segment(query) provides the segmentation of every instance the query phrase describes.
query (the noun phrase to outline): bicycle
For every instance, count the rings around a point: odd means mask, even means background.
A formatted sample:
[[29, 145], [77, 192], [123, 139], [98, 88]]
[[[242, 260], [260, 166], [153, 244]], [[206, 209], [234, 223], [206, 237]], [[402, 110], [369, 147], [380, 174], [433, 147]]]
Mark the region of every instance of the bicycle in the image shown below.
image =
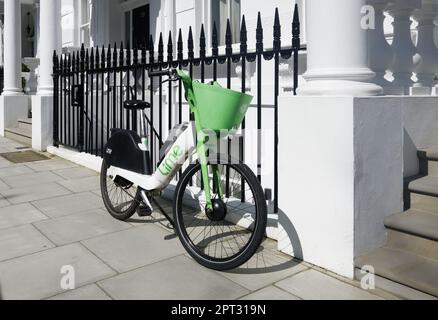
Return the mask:
[[218, 83], [204, 84], [193, 80], [183, 71], [176, 69], [149, 72], [150, 78], [168, 76], [168, 81], [182, 81], [185, 91], [185, 96], [195, 120], [175, 126], [160, 152], [160, 161], [156, 171], [152, 172], [148, 140], [149, 134], [147, 123], [153, 128], [146, 111], [151, 105], [144, 101], [124, 101], [124, 108], [136, 112], [141, 111], [142, 115], [140, 123], [142, 138], [134, 131], [118, 129], [111, 130], [111, 136], [105, 148], [101, 173], [101, 191], [106, 209], [114, 218], [125, 221], [136, 212], [141, 216], [148, 216], [153, 212], [152, 201], [161, 208], [154, 198], [166, 188], [181, 169], [188, 159], [197, 158], [195, 162], [189, 164], [181, 176], [174, 192], [173, 209], [173, 219], [161, 210], [174, 228], [184, 248], [197, 262], [206, 267], [217, 270], [229, 270], [240, 266], [249, 260], [259, 247], [265, 235], [267, 219], [267, 207], [263, 190], [255, 175], [248, 166], [225, 155], [211, 154], [208, 144], [212, 134], [217, 136], [220, 130], [234, 130], [240, 126], [252, 100], [251, 96], [238, 92], [222, 88]]

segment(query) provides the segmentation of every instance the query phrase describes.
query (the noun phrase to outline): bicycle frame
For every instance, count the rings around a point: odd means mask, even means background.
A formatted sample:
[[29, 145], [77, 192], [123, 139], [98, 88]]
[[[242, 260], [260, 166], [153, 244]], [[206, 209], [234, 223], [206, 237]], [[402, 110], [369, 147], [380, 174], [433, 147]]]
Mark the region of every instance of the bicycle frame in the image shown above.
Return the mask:
[[[178, 70], [178, 75], [181, 79], [184, 85], [186, 92], [186, 98], [189, 104], [191, 112], [194, 114], [195, 122], [191, 121], [191, 126], [183, 132], [172, 146], [162, 162], [156, 171], [153, 175], [143, 175], [116, 167], [109, 168], [108, 173], [114, 179], [118, 176], [122, 177], [133, 183], [139, 187], [147, 191], [160, 191], [166, 188], [187, 160], [196, 154], [201, 165], [202, 179], [206, 202], [206, 210], [213, 210], [209, 177], [207, 156], [208, 152], [207, 144], [209, 135], [204, 133], [199, 123], [199, 116], [195, 101], [192, 85], [192, 80], [182, 71]], [[218, 198], [223, 199], [223, 194], [219, 172], [218, 164], [213, 164], [212, 169], [213, 183], [217, 186]], [[142, 121], [142, 126], [147, 136], [145, 120], [145, 114], [143, 114]]]

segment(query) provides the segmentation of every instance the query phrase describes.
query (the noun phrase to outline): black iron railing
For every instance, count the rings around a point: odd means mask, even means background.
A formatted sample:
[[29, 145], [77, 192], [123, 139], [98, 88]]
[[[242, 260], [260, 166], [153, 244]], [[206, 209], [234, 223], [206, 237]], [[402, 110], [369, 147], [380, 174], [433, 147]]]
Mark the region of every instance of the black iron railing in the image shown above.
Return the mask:
[[0, 96], [3, 92], [4, 86], [4, 70], [3, 66], [0, 66]]
[[[210, 80], [226, 79], [226, 87], [245, 92], [248, 86], [247, 72], [250, 68], [256, 75], [257, 88], [251, 89], [251, 93], [257, 97], [252, 107], [256, 109], [255, 118], [250, 125], [247, 118], [242, 125], [242, 134], [239, 141], [239, 157], [244, 161], [246, 142], [245, 133], [249, 127], [257, 130], [257, 157], [256, 174], [262, 180], [262, 153], [273, 151], [273, 163], [263, 164], [273, 168], [273, 199], [276, 212], [278, 208], [278, 99], [280, 89], [280, 62], [292, 59], [293, 71], [293, 79], [292, 90], [295, 94], [298, 86], [298, 52], [303, 49], [300, 46], [300, 25], [297, 5], [295, 6], [294, 17], [292, 23], [292, 46], [282, 48], [281, 29], [278, 8], [275, 12], [272, 49], [265, 49], [262, 20], [259, 12], [257, 22], [255, 51], [248, 50], [248, 38], [245, 17], [242, 17], [240, 36], [240, 50], [234, 51], [230, 20], [228, 20], [225, 38], [225, 53], [219, 54], [217, 30], [214, 24], [211, 36], [212, 42], [211, 55], [207, 55], [206, 36], [202, 25], [199, 41], [199, 53], [195, 58], [195, 49], [192, 28], [188, 33], [186, 56], [181, 28], [179, 31], [175, 54], [171, 34], [169, 34], [166, 59], [162, 33], [159, 38], [157, 57], [152, 36], [146, 41], [149, 45], [148, 50], [144, 45], [136, 44], [132, 50], [128, 43], [125, 50], [123, 42], [120, 47], [95, 48], [87, 49], [82, 46], [81, 50], [61, 56], [54, 54], [54, 81], [55, 93], [54, 116], [54, 144], [67, 146], [98, 156], [102, 156], [103, 147], [109, 138], [111, 128], [120, 128], [137, 130], [137, 114], [128, 112], [123, 109], [123, 101], [131, 99], [139, 99], [151, 101], [150, 115], [152, 121], [154, 137], [149, 140], [153, 163], [158, 163], [158, 151], [162, 144], [164, 135], [176, 124], [188, 119], [188, 113], [184, 108], [183, 89], [181, 83], [176, 87], [171, 83], [163, 84], [160, 79], [150, 80], [146, 74], [151, 70], [160, 70], [170, 67], [186, 69], [192, 78], [196, 78], [203, 82]], [[273, 93], [264, 91], [262, 85], [266, 78], [262, 76], [268, 64], [271, 69]], [[273, 141], [267, 146], [262, 144], [262, 130], [266, 127], [274, 128]], [[274, 116], [268, 120], [262, 116], [267, 103], [264, 96], [274, 97], [270, 105]], [[240, 80], [238, 84], [231, 79], [237, 78], [232, 66], [240, 66]], [[165, 92], [167, 101], [162, 100]], [[228, 151], [232, 147], [228, 142]], [[79, 91], [81, 98], [76, 97]], [[71, 95], [74, 87], [75, 95]]]

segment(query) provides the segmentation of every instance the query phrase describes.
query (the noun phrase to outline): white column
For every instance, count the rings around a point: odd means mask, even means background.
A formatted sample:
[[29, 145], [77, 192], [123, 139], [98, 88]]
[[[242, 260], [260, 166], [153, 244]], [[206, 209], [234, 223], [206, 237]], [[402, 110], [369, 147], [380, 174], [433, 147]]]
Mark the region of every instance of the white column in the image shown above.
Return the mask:
[[421, 57], [418, 56], [416, 48], [412, 41], [411, 28], [412, 23], [411, 18], [414, 9], [421, 8], [421, 0], [396, 0], [395, 4], [390, 6], [389, 13], [394, 17], [394, 38], [392, 46], [395, 56], [394, 61], [390, 69], [393, 73], [394, 77], [393, 85], [395, 89], [399, 89], [401, 94], [408, 94], [413, 82], [411, 79], [414, 71], [417, 64], [421, 62]]
[[385, 88], [392, 84], [384, 78], [386, 72], [392, 63], [394, 58], [394, 54], [391, 47], [386, 39], [384, 28], [385, 17], [384, 12], [388, 5], [392, 1], [384, 0], [369, 0], [368, 3], [373, 6], [375, 15], [374, 28], [371, 28], [368, 32], [369, 67], [377, 74], [373, 82]]
[[312, 0], [306, 0], [306, 16], [308, 63], [308, 69], [304, 76], [307, 82], [299, 91], [301, 95], [338, 95], [361, 96], [380, 95], [383, 91], [381, 87], [373, 83], [368, 83], [376, 75], [368, 67], [367, 33], [361, 24], [363, 17], [362, 12], [367, 0], [332, 0], [328, 1]]
[[2, 66], [4, 65], [3, 54], [3, 48], [3, 21], [0, 20], [0, 66]]
[[34, 11], [35, 15], [35, 41], [34, 39], [35, 47], [35, 57], [39, 57], [39, 47], [40, 27], [40, 4], [39, 0], [36, 0], [35, 3], [35, 7]]
[[435, 76], [438, 72], [438, 50], [434, 42], [434, 29], [435, 27], [434, 20], [438, 11], [438, 4], [431, 0], [423, 0], [423, 4], [421, 10], [417, 10], [414, 14], [414, 17], [418, 23], [418, 35], [417, 50], [422, 60], [420, 64], [414, 69], [417, 74], [418, 82], [413, 86], [418, 87], [424, 87], [430, 94], [430, 88], [434, 81]]
[[37, 95], [53, 95], [53, 81], [52, 77], [53, 69], [53, 53], [56, 49], [59, 53], [61, 49], [60, 36], [61, 25], [60, 8], [60, 1], [56, 0], [40, 0], [40, 31], [39, 54], [40, 62], [39, 75], [40, 77]]
[[21, 70], [22, 45], [21, 34], [21, 0], [4, 0], [4, 14], [5, 18], [4, 33], [4, 90], [3, 95], [7, 96], [10, 95], [22, 95]]

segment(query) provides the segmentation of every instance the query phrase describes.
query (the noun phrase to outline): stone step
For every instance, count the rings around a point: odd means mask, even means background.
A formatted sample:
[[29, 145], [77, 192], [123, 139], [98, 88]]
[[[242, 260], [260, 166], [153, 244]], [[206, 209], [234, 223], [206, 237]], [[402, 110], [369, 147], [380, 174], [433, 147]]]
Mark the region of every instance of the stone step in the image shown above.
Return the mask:
[[[415, 210], [411, 209], [403, 213], [397, 214], [390, 216], [385, 219], [385, 225], [387, 229], [395, 230], [415, 236], [432, 240], [438, 241], [438, 218], [438, 214], [435, 214], [423, 211]], [[436, 244], [438, 248], [438, 242]]]
[[434, 197], [438, 197], [438, 177], [428, 176], [422, 178], [414, 180], [415, 181], [410, 182], [408, 187], [410, 192], [424, 195]]
[[422, 211], [426, 211], [432, 213], [438, 212], [438, 198], [414, 193], [411, 193], [410, 195], [411, 207], [409, 208]]
[[382, 277], [421, 291], [434, 296], [438, 298], [438, 261], [426, 258], [411, 252], [389, 247], [381, 247], [365, 255], [361, 256], [356, 259], [356, 267], [361, 268], [364, 266], [373, 266], [375, 274]]
[[438, 147], [433, 147], [431, 148], [418, 151], [418, 156], [420, 160], [421, 165], [426, 168], [427, 168], [427, 172], [423, 172], [429, 176], [433, 176], [438, 177]]
[[23, 129], [30, 131], [32, 130], [32, 119], [30, 118], [26, 118], [28, 119], [18, 119], [18, 128]]
[[418, 155], [420, 159], [425, 159], [433, 161], [438, 161], [438, 146], [434, 146], [426, 149], [420, 150], [418, 151]]
[[19, 128], [8, 128], [6, 129], [5, 130], [5, 137], [15, 141], [23, 144], [27, 146], [31, 146], [32, 144], [32, 131], [27, 129]]

